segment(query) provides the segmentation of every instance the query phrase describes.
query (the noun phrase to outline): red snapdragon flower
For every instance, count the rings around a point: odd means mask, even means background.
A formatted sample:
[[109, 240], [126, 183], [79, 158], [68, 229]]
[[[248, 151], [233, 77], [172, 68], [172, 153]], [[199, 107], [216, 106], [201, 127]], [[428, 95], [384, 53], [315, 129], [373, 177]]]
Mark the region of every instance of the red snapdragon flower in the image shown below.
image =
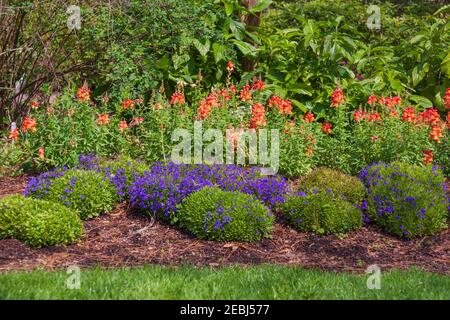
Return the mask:
[[450, 109], [450, 88], [447, 88], [446, 91], [445, 95], [443, 101], [444, 99], [444, 105], [446, 109]]
[[32, 109], [38, 109], [40, 107], [40, 103], [37, 101], [34, 100], [30, 102], [30, 105]]
[[41, 159], [44, 159], [45, 157], [45, 151], [44, 147], [40, 147], [38, 151], [39, 155], [40, 160]]
[[227, 67], [226, 67], [228, 72], [230, 73], [234, 71], [234, 63], [232, 61], [228, 61], [227, 63]]
[[382, 120], [381, 115], [379, 113], [375, 112], [368, 114], [367, 118], [369, 122], [381, 122]]
[[331, 99], [332, 101], [331, 105], [334, 107], [337, 107], [344, 104], [345, 102], [345, 98], [341, 87], [339, 86], [333, 91]]
[[406, 107], [408, 108], [404, 108], [402, 112], [402, 120], [406, 122], [410, 122], [412, 123], [416, 122], [417, 117], [416, 116], [415, 109], [412, 107]]
[[375, 105], [373, 104], [377, 103], [378, 99], [377, 96], [373, 95], [372, 95], [368, 97], [368, 99], [367, 103], [370, 105]]
[[328, 122], [324, 122], [322, 126], [322, 131], [327, 134], [331, 134], [332, 132], [332, 125]]
[[254, 81], [252, 85], [252, 89], [256, 91], [257, 90], [264, 90], [266, 86], [264, 82], [262, 80], [258, 79], [259, 80]]
[[309, 111], [304, 115], [304, 118], [305, 122], [310, 123], [311, 123], [315, 121], [315, 117], [313, 113]]
[[429, 108], [420, 113], [419, 111], [418, 118], [418, 122], [422, 122], [429, 125], [434, 125], [442, 123], [438, 110], [434, 108]]
[[360, 122], [362, 120], [366, 118], [366, 112], [361, 110], [356, 110], [353, 115], [354, 119], [356, 122]]
[[170, 104], [174, 105], [175, 104], [185, 104], [185, 98], [183, 93], [179, 92], [174, 92], [171, 98]]

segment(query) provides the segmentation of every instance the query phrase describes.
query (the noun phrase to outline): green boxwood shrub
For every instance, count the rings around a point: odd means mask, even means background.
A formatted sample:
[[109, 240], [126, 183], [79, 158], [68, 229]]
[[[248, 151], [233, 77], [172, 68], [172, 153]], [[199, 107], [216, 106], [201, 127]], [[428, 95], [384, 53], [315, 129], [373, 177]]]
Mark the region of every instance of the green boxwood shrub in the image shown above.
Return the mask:
[[37, 196], [47, 200], [61, 203], [79, 213], [80, 218], [84, 220], [98, 216], [103, 213], [107, 213], [112, 210], [118, 201], [118, 197], [114, 186], [109, 181], [104, 174], [92, 171], [78, 170], [67, 170], [63, 176], [59, 177], [52, 181], [48, 189], [40, 190]]
[[273, 226], [274, 218], [269, 209], [264, 206], [261, 202], [249, 195], [238, 192], [227, 192], [215, 187], [206, 187], [192, 194], [183, 200], [175, 220], [181, 227], [186, 229], [201, 239], [224, 241], [256, 241], [269, 236]]
[[450, 200], [446, 193], [445, 178], [442, 172], [438, 167], [430, 165], [425, 167], [396, 162], [375, 164], [366, 168], [360, 173], [360, 177], [364, 183], [368, 194], [368, 202], [363, 206], [367, 209], [369, 218], [388, 232], [401, 237], [411, 238], [435, 233], [447, 227], [447, 223]]
[[72, 243], [78, 241], [83, 234], [83, 226], [78, 214], [74, 211], [60, 204], [47, 201], [29, 198], [19, 195], [15, 195], [6, 197], [0, 200], [0, 239], [13, 238], [24, 242], [33, 247], [38, 247]]
[[330, 192], [315, 189], [307, 193], [301, 192], [287, 197], [285, 202], [281, 206], [282, 212], [295, 228], [301, 231], [313, 232], [319, 234], [332, 234], [341, 235], [353, 230], [360, 228], [362, 225], [362, 216], [361, 211], [357, 206]]
[[343, 196], [350, 202], [354, 204], [361, 204], [365, 197], [365, 191], [363, 183], [357, 177], [353, 177], [336, 170], [328, 168], [317, 168], [306, 177], [300, 181], [299, 189], [306, 192], [315, 188], [323, 191], [330, 190], [335, 194], [338, 194]]

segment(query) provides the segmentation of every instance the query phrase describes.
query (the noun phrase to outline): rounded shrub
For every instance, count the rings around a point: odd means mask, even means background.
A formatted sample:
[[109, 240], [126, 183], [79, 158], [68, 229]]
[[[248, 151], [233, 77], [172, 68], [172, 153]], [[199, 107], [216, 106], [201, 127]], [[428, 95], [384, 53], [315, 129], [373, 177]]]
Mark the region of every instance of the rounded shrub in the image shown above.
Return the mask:
[[78, 212], [80, 216], [83, 220], [95, 217], [103, 213], [107, 213], [113, 209], [118, 200], [115, 188], [102, 173], [93, 171], [77, 170], [66, 170], [62, 176], [49, 180], [48, 184], [42, 184], [43, 188], [32, 188], [27, 190], [26, 194], [39, 199], [43, 199], [60, 203]]
[[396, 162], [388, 163], [380, 163], [370, 166], [361, 171], [360, 176], [367, 190], [368, 200], [364, 205], [370, 219], [387, 231], [400, 237], [411, 238], [435, 233], [447, 227], [448, 211], [450, 207], [450, 198], [447, 196], [445, 178], [439, 167], [429, 165], [425, 167]]
[[24, 242], [31, 246], [36, 247], [73, 243], [79, 240], [83, 234], [83, 226], [78, 214], [74, 211], [60, 204], [47, 201], [29, 198], [19, 195], [15, 195], [6, 197], [0, 200], [0, 239], [13, 238]]
[[194, 193], [184, 199], [177, 214], [175, 219], [182, 228], [186, 229], [198, 237], [204, 239], [222, 241], [256, 241], [269, 236], [273, 226], [274, 218], [270, 210], [266, 207], [258, 200], [249, 195], [234, 191], [223, 191], [216, 187], [206, 187], [201, 190]]
[[365, 197], [365, 191], [363, 183], [356, 177], [353, 177], [336, 170], [328, 168], [317, 168], [307, 176], [301, 180], [299, 188], [300, 190], [305, 191], [316, 189], [323, 190], [323, 191], [330, 190], [332, 193], [341, 195], [353, 204], [361, 204]]
[[98, 158], [92, 155], [80, 155], [78, 167], [80, 169], [93, 171], [102, 173], [106, 175], [110, 181], [116, 188], [117, 194], [121, 201], [129, 198], [128, 189], [134, 181], [143, 175], [143, 173], [149, 170], [149, 166], [145, 163], [141, 161], [132, 159], [130, 157], [122, 155], [115, 159], [108, 159]]
[[295, 228], [301, 231], [312, 232], [319, 234], [334, 234], [341, 235], [353, 230], [360, 228], [362, 225], [362, 216], [360, 208], [339, 196], [334, 195], [331, 191], [326, 191], [314, 189], [308, 192], [301, 192], [287, 197], [285, 202], [281, 206], [282, 212]]

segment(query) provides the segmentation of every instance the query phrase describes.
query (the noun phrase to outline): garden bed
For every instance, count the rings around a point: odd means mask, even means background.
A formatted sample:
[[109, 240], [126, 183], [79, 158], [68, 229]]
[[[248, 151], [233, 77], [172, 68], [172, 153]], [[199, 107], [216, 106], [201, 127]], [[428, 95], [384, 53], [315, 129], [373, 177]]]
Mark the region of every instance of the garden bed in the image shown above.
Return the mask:
[[[85, 222], [85, 236], [80, 243], [72, 245], [34, 249], [16, 240], [0, 240], [0, 271], [44, 269], [51, 270], [60, 269], [75, 264], [82, 267], [100, 266], [110, 267], [136, 266], [145, 264], [210, 266], [214, 267], [233, 264], [244, 265], [267, 264], [295, 265], [310, 268], [319, 268], [325, 270], [364, 272], [368, 265], [376, 264], [383, 269], [404, 269], [415, 266], [428, 271], [450, 275], [450, 233], [448, 229], [436, 235], [412, 240], [400, 240], [385, 233], [373, 226], [363, 228], [341, 239], [335, 236], [319, 236], [294, 230], [281, 219], [277, 218], [272, 239], [265, 239], [257, 243], [217, 242], [199, 240], [170, 226], [133, 213], [124, 202], [109, 214]], [[0, 195], [17, 193], [23, 190], [27, 177], [2, 178], [0, 185]]]

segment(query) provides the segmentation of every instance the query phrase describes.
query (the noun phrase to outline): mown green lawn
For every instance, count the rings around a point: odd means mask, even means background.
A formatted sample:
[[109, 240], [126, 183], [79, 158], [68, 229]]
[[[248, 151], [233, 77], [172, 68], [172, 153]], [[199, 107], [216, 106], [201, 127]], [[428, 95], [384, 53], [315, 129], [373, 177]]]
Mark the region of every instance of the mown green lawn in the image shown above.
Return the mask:
[[7, 299], [450, 299], [450, 276], [427, 273], [417, 270], [381, 272], [381, 290], [369, 290], [366, 285], [368, 274], [357, 275], [342, 273], [333, 273], [316, 270], [307, 270], [296, 267], [262, 266], [248, 268], [228, 267], [219, 269], [186, 267], [172, 268], [153, 266], [147, 266], [136, 268], [113, 269], [107, 270], [98, 268], [94, 269], [80, 270], [80, 289], [68, 289], [66, 281], [71, 276], [64, 271], [56, 272], [41, 271], [4, 273], [0, 274], [0, 299]]

